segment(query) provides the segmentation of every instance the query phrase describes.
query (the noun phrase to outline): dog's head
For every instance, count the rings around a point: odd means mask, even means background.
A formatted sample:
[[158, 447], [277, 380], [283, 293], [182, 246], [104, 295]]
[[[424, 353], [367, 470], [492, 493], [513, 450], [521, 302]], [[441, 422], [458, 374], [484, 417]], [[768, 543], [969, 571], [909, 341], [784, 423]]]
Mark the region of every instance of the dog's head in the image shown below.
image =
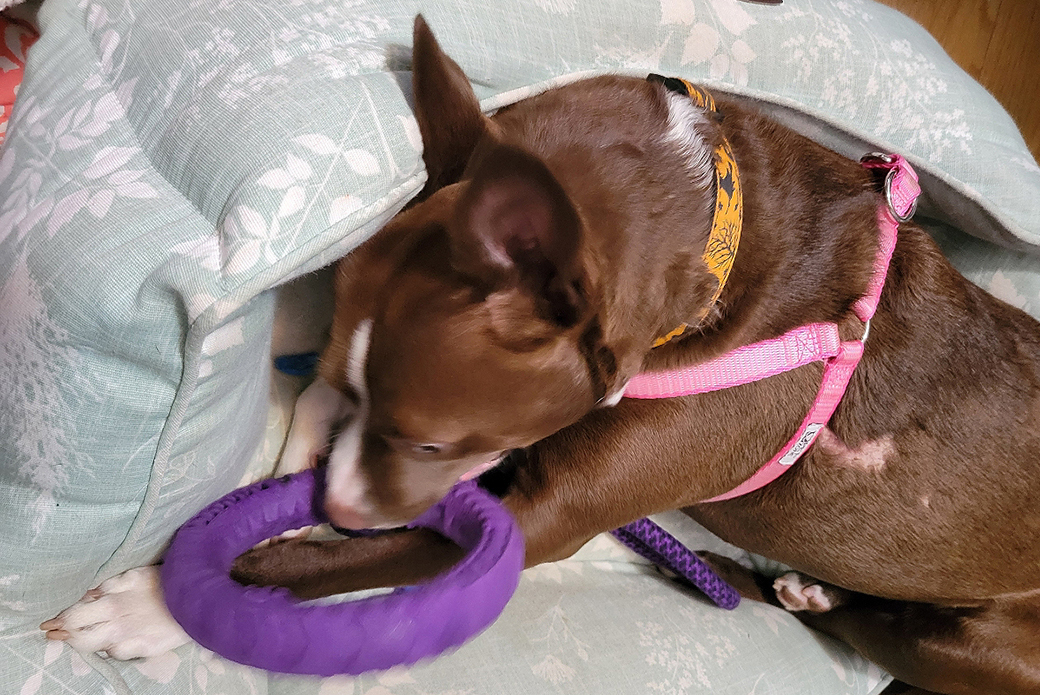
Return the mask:
[[[577, 421], [598, 404], [611, 402], [623, 387], [623, 374], [638, 369], [639, 350], [633, 364], [621, 365], [615, 349], [605, 345], [598, 306], [602, 302], [596, 255], [588, 249], [588, 216], [581, 214], [543, 159], [519, 146], [482, 112], [464, 72], [442, 51], [421, 16], [415, 24], [413, 63], [415, 111], [422, 136], [428, 183], [417, 201], [339, 265], [337, 303], [330, 344], [322, 358], [321, 376], [343, 394], [344, 404], [330, 452], [326, 510], [332, 522], [347, 528], [395, 526], [411, 520], [441, 498], [459, 478], [515, 448], [525, 447]], [[606, 206], [596, 206], [603, 218], [596, 225], [616, 224]], [[632, 155], [622, 146], [604, 150], [626, 159]], [[579, 156], [572, 179], [587, 174]], [[603, 189], [599, 197], [613, 197], [613, 190]]]

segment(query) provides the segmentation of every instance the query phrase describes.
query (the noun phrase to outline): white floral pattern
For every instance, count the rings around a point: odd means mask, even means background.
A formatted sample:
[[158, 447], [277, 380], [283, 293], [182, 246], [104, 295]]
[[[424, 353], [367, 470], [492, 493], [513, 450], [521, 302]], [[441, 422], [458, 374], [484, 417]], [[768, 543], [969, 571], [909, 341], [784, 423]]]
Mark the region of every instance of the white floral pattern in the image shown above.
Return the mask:
[[[607, 538], [595, 539], [575, 559], [529, 571], [501, 620], [479, 639], [429, 664], [361, 678], [306, 679], [273, 676], [227, 662], [194, 645], [139, 663], [115, 664], [44, 641], [35, 625], [73, 601], [98, 580], [156, 558], [176, 526], [220, 493], [270, 471], [285, 434], [291, 397], [269, 393], [272, 287], [343, 256], [387, 220], [423, 186], [417, 125], [405, 97], [407, 79], [387, 65], [409, 42], [415, 0], [48, 0], [0, 160], [0, 619], [0, 690], [25, 695], [98, 692], [362, 695], [612, 692], [862, 695], [880, 690], [886, 676], [848, 650], [806, 632], [789, 614], [759, 605], [721, 612], [655, 573]], [[804, 112], [854, 142], [856, 137], [899, 147], [923, 170], [934, 209], [948, 207], [947, 224], [972, 220], [972, 233], [1022, 248], [1040, 239], [1040, 172], [1005, 113], [945, 57], [918, 26], [867, 0], [757, 7], [732, 0], [506, 0], [467, 7], [465, 18], [451, 2], [423, 3], [423, 12], [491, 109], [587, 71], [651, 71], [678, 75]], [[1040, 275], [1033, 255], [994, 247], [937, 222], [934, 230], [949, 255], [977, 282], [1018, 307], [1040, 312]], [[730, 552], [695, 529], [685, 528], [688, 543]]]

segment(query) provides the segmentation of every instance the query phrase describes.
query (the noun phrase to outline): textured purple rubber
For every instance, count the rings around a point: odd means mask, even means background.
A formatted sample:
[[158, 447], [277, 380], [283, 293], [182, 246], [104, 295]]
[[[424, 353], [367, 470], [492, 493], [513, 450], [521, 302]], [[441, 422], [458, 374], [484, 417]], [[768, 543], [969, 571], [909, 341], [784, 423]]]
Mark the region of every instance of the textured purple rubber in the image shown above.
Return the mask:
[[612, 531], [613, 535], [625, 545], [641, 556], [660, 567], [664, 567], [682, 576], [700, 590], [719, 607], [729, 610], [736, 608], [740, 602], [739, 594], [694, 553], [687, 548], [677, 539], [648, 518], [644, 518]]
[[314, 502], [320, 498], [320, 475], [307, 471], [283, 478], [266, 480], [234, 491], [205, 508], [177, 531], [161, 567], [163, 590], [171, 614], [197, 643], [231, 660], [270, 671], [313, 675], [356, 674], [410, 664], [458, 647], [494, 622], [516, 589], [524, 563], [524, 539], [510, 513], [496, 499], [471, 481], [457, 484], [443, 500], [410, 525], [435, 529], [461, 546], [468, 553], [452, 570], [422, 585], [396, 590], [390, 594], [328, 605], [300, 602], [285, 588], [242, 586], [230, 578], [229, 571], [236, 557], [259, 542], [290, 529], [323, 522]]

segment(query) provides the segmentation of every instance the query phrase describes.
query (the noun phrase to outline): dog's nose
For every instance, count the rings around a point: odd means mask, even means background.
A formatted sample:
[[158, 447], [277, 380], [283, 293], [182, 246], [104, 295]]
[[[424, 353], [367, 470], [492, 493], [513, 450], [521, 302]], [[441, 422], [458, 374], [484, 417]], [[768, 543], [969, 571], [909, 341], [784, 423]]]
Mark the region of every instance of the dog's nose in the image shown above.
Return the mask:
[[370, 528], [372, 524], [369, 520], [368, 516], [356, 507], [333, 500], [327, 499], [325, 503], [325, 511], [326, 515], [333, 526], [349, 530], [361, 530]]

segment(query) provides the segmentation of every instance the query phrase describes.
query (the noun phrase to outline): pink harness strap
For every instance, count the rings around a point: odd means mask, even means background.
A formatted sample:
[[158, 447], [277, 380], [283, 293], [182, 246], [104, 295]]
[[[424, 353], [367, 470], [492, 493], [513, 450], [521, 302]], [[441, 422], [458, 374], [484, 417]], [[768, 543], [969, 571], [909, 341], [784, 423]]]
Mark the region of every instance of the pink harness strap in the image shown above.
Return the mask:
[[722, 389], [759, 380], [817, 361], [825, 361], [825, 366], [818, 394], [803, 422], [794, 435], [769, 462], [733, 490], [701, 502], [713, 502], [731, 499], [764, 487], [788, 470], [809, 448], [835, 411], [862, 356], [870, 320], [876, 311], [897, 239], [898, 224], [912, 217], [920, 191], [917, 174], [903, 158], [897, 155], [871, 154], [862, 159], [863, 166], [888, 170], [885, 186], [886, 204], [878, 209], [879, 247], [867, 293], [853, 305], [854, 314], [867, 325], [862, 340], [840, 341], [837, 324], [812, 324], [797, 328], [779, 337], [739, 348], [702, 364], [666, 372], [638, 374], [626, 388], [625, 397], [646, 399], [686, 396]]
[[626, 385], [625, 398], [655, 399], [698, 394], [732, 387], [756, 381], [839, 354], [841, 343], [836, 324], [830, 323], [817, 323], [799, 327], [779, 337], [741, 347], [693, 367], [662, 372], [645, 372], [637, 375]]

